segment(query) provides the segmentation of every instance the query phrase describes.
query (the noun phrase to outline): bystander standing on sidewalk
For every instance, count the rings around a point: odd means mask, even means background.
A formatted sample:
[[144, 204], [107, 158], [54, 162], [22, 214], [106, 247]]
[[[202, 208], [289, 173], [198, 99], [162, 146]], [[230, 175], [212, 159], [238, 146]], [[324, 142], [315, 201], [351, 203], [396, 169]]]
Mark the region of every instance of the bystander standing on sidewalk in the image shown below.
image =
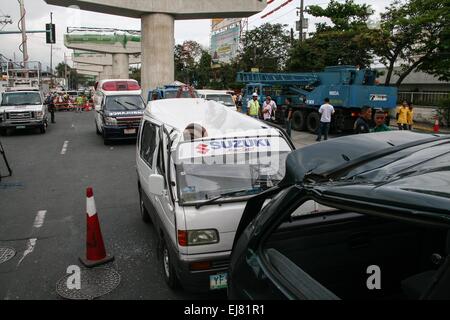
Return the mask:
[[322, 138], [322, 135], [324, 135], [324, 141], [328, 140], [328, 135], [329, 133], [332, 116], [335, 112], [335, 111], [334, 107], [330, 104], [330, 102], [329, 98], [325, 98], [324, 101], [325, 103], [320, 107], [319, 112], [321, 115], [320, 125], [318, 131], [318, 136], [316, 141], [320, 142]]
[[372, 117], [372, 111], [371, 107], [367, 106], [363, 106], [361, 110], [361, 113], [359, 117], [355, 122], [354, 127], [354, 132], [355, 134], [359, 134], [370, 133], [370, 129], [369, 122], [371, 121]]
[[386, 122], [386, 117], [385, 113], [381, 110], [377, 110], [375, 114], [375, 127], [373, 130], [373, 132], [382, 132], [391, 131], [391, 129], [386, 125], [385, 120]]
[[78, 96], [76, 99], [76, 112], [81, 113], [82, 111], [82, 109], [84, 104], [84, 100], [83, 96]]
[[409, 102], [408, 105], [408, 110], [409, 108], [407, 115], [408, 129], [411, 130], [412, 130], [414, 123], [414, 110], [413, 106], [411, 102]]
[[261, 111], [261, 109], [258, 98], [259, 98], [258, 94], [256, 93], [254, 93], [252, 97], [252, 100], [248, 102], [247, 110], [247, 114], [251, 117], [258, 119], [260, 115]]
[[266, 121], [273, 121], [274, 119], [275, 112], [277, 108], [276, 102], [272, 100], [270, 96], [267, 96], [265, 101], [263, 105], [263, 119]]
[[243, 104], [243, 92], [241, 91], [237, 97], [237, 102], [236, 104], [238, 113], [239, 112], [243, 112], [242, 108]]
[[285, 99], [285, 115], [286, 131], [288, 136], [291, 137], [292, 132], [292, 118], [293, 112], [292, 99], [288, 97], [288, 98]]
[[408, 104], [405, 100], [402, 105], [397, 111], [397, 122], [399, 130], [408, 130], [408, 117], [409, 109]]

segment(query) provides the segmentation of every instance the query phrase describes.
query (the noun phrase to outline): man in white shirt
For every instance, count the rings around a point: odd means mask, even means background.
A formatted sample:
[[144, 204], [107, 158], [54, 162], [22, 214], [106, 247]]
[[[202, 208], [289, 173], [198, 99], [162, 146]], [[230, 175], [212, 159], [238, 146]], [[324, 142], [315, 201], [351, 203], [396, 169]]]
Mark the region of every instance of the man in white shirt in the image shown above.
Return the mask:
[[323, 134], [325, 140], [328, 140], [328, 133], [329, 133], [332, 116], [335, 112], [335, 110], [333, 106], [328, 102], [330, 102], [329, 98], [327, 98], [323, 101], [326, 102], [320, 107], [319, 112], [321, 115], [320, 125], [317, 139], [316, 141], [320, 142]]
[[275, 112], [275, 111], [277, 108], [276, 103], [272, 100], [270, 96], [267, 96], [265, 101], [263, 105], [263, 119], [266, 121], [271, 121]]

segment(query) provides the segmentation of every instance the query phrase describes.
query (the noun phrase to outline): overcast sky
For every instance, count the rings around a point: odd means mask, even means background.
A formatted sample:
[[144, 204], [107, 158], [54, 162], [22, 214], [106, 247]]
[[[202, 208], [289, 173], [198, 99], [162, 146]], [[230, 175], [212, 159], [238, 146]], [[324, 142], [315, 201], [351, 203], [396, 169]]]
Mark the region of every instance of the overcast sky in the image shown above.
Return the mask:
[[[89, 27], [118, 28], [140, 30], [140, 20], [72, 9], [48, 5], [42, 0], [24, 0], [27, 12], [26, 20], [27, 30], [45, 30], [45, 24], [50, 22], [50, 12], [53, 12], [53, 19], [57, 29], [57, 44], [53, 47], [54, 65], [64, 60], [64, 52], [68, 55], [72, 52], [65, 48], [63, 42], [63, 35], [68, 27]], [[175, 38], [177, 43], [181, 43], [186, 40], [194, 40], [209, 48], [210, 20], [190, 20], [188, 21], [177, 21], [175, 28]], [[249, 18], [249, 27], [253, 28], [263, 23], [268, 22], [288, 24], [292, 27], [297, 19], [297, 8], [300, 4], [300, 0], [295, 0], [277, 12], [264, 19], [259, 18], [265, 13], [282, 4], [286, 0], [275, 0], [264, 12]], [[45, 34], [28, 34], [28, 48], [31, 61], [41, 61], [45, 66], [49, 65], [50, 58], [50, 45], [45, 44]], [[17, 61], [21, 59], [21, 54], [18, 48], [21, 41], [21, 35], [0, 35], [0, 53], [9, 58], [13, 58], [15, 53]], [[18, 0], [1, 0], [0, 15], [10, 15], [14, 23], [5, 26], [2, 31], [17, 30], [17, 24], [20, 18]], [[370, 4], [379, 14], [389, 4], [390, 0], [367, 1], [358, 0], [354, 2]], [[305, 6], [316, 4], [326, 7], [328, 0], [305, 0]], [[319, 20], [310, 17], [310, 32]]]

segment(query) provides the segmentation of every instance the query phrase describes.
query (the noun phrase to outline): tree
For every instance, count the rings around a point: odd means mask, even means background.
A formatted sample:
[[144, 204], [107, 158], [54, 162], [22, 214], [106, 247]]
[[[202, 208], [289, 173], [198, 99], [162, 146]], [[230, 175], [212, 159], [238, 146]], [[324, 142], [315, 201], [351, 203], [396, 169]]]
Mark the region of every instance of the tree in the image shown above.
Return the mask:
[[[61, 62], [55, 68], [57, 76], [60, 78], [65, 78], [67, 77], [68, 82], [67, 84], [68, 88], [66, 89], [77, 89], [79, 84], [86, 82], [83, 76], [78, 74], [76, 70], [72, 68], [68, 65], [63, 62]], [[66, 73], [67, 70], [67, 75]]]
[[288, 52], [291, 46], [289, 31], [285, 29], [283, 25], [279, 24], [272, 24], [266, 23], [259, 27], [245, 33], [241, 39], [242, 47], [239, 56], [239, 62], [242, 69], [249, 72], [252, 68], [257, 68], [262, 72], [279, 72], [285, 69]]
[[196, 71], [197, 86], [198, 88], [202, 88], [206, 87], [210, 84], [212, 76], [212, 67], [211, 69], [212, 62], [212, 58], [210, 54], [206, 51], [204, 50], [202, 53], [200, 60], [197, 66]]
[[135, 80], [139, 82], [137, 83], [141, 83], [141, 68], [139, 67], [131, 67], [130, 69], [131, 73], [130, 78]]
[[370, 31], [367, 26], [367, 22], [373, 11], [369, 5], [364, 5], [355, 4], [353, 0], [346, 0], [343, 4], [332, 0], [325, 9], [316, 5], [307, 7], [307, 12], [316, 17], [325, 18], [329, 19], [332, 23], [319, 23], [315, 32], [312, 37], [304, 41], [297, 43], [290, 52], [288, 63], [288, 70], [293, 71], [321, 71], [325, 66], [338, 65], [359, 65], [362, 67], [368, 67], [372, 63], [373, 57], [372, 43], [368, 39], [366, 34]]
[[197, 64], [199, 63], [204, 51], [200, 44], [194, 41], [186, 41], [180, 45], [176, 45], [175, 50], [175, 75], [177, 80], [190, 84], [195, 81], [195, 72]]
[[355, 4], [353, 0], [346, 0], [343, 4], [334, 0], [331, 0], [326, 8], [323, 8], [318, 5], [312, 5], [307, 8], [306, 12], [316, 17], [323, 17], [328, 18], [332, 21], [332, 26], [328, 25], [325, 23], [319, 23], [316, 25], [317, 33], [319, 33], [338, 30], [343, 31], [353, 30], [362, 28], [366, 28], [368, 19], [374, 12], [370, 5], [362, 4], [363, 5]]
[[400, 68], [396, 72], [399, 77], [396, 83], [398, 87], [411, 72], [421, 70], [435, 75], [444, 80], [449, 78], [450, 74], [449, 53], [450, 4], [449, 0], [410, 0], [405, 3], [400, 0], [395, 0], [381, 16], [380, 30], [373, 31], [372, 39], [375, 43], [374, 48], [375, 53], [380, 57], [380, 61], [387, 67], [387, 75], [385, 85], [390, 85], [396, 64], [400, 63]]
[[[66, 68], [66, 64], [64, 62], [60, 62], [55, 68], [57, 76], [57, 77], [62, 78], [64, 78], [66, 76], [65, 74]], [[69, 71], [71, 69], [70, 66], [67, 65], [67, 70]]]

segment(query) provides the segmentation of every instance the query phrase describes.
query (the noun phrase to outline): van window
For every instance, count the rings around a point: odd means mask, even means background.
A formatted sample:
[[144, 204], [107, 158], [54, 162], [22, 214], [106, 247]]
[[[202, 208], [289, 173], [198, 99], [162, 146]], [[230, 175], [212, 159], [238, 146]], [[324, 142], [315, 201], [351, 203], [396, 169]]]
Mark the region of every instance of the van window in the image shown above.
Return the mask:
[[159, 127], [147, 121], [144, 124], [142, 132], [141, 145], [140, 155], [142, 159], [146, 162], [151, 169], [153, 166], [153, 161], [157, 147], [159, 138]]
[[141, 110], [145, 109], [144, 103], [140, 95], [132, 95], [128, 96], [107, 96], [105, 104], [105, 110], [112, 111], [130, 111]]
[[180, 191], [179, 196], [180, 201], [186, 203], [208, 200], [226, 193], [235, 193], [228, 198], [254, 195], [272, 187], [279, 183], [285, 175], [285, 165], [286, 159], [291, 149], [285, 140], [277, 137], [240, 138], [234, 139], [192, 141], [180, 144], [178, 148], [177, 171], [177, 179]]
[[231, 95], [223, 94], [211, 94], [206, 97], [207, 100], [215, 101], [223, 104], [229, 107], [234, 107], [235, 105]]

